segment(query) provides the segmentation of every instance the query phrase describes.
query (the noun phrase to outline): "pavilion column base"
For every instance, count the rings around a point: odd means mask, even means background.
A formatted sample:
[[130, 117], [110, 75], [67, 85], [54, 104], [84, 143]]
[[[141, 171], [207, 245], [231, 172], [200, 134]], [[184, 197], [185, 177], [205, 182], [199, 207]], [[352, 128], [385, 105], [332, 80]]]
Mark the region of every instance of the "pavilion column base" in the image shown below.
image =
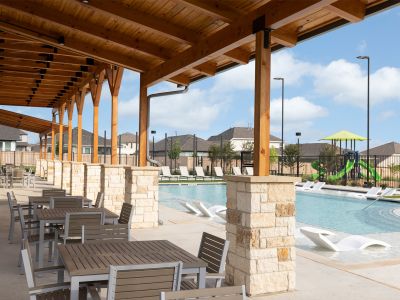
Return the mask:
[[62, 181], [61, 188], [65, 190], [67, 194], [71, 194], [71, 162], [69, 161], [63, 161], [62, 164]]
[[42, 165], [43, 160], [41, 159], [37, 159], [36, 161], [35, 168], [35, 172], [36, 176], [37, 176], [41, 177], [41, 173]]
[[85, 181], [84, 179], [85, 187], [85, 193], [87, 198], [92, 200], [95, 201], [98, 193], [102, 191], [102, 179], [101, 181], [102, 175], [102, 168], [100, 164], [91, 164], [87, 163], [86, 165], [85, 163]]
[[81, 162], [71, 162], [71, 195], [76, 196], [85, 196], [85, 163]]
[[227, 221], [226, 226], [227, 238], [230, 242], [226, 268], [226, 282], [231, 285], [240, 285], [245, 284], [247, 293], [252, 296], [256, 295], [290, 291], [295, 289], [295, 190], [294, 183], [298, 178], [278, 176], [227, 176]]
[[125, 198], [125, 171], [124, 166], [118, 165], [101, 165], [101, 183], [102, 190], [104, 194], [104, 207], [108, 209], [119, 215]]
[[54, 161], [52, 160], [48, 160], [47, 163], [47, 182], [51, 184], [54, 184]]
[[48, 161], [45, 159], [41, 159], [40, 165], [40, 169], [36, 169], [36, 174], [37, 174], [42, 178], [46, 177], [48, 165]]
[[55, 160], [54, 163], [54, 186], [57, 188], [61, 188], [62, 186], [62, 177], [63, 173], [62, 168], [62, 162], [58, 160]]
[[134, 213], [131, 222], [131, 228], [153, 228], [158, 227], [159, 212], [158, 201], [158, 189], [159, 191], [158, 182], [159, 168], [153, 167], [125, 167], [125, 202], [131, 203], [134, 208]]

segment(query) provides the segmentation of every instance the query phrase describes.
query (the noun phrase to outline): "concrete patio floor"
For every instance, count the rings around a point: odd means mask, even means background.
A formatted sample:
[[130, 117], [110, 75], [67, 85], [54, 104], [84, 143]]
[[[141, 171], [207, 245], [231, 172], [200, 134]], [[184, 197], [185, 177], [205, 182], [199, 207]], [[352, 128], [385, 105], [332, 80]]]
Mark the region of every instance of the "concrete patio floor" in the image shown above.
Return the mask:
[[[252, 297], [251, 299], [287, 300], [340, 299], [361, 299], [365, 300], [386, 299], [400, 299], [400, 258], [382, 261], [378, 261], [359, 264], [347, 264], [335, 261], [309, 251], [297, 249], [297, 279], [296, 290], [292, 292], [265, 296]], [[156, 229], [146, 229], [134, 230], [132, 234], [136, 240], [167, 239], [196, 255], [202, 232], [205, 231], [225, 238], [225, 226], [205, 218], [197, 217], [165, 207], [160, 205], [160, 218], [164, 224]], [[16, 240], [15, 244], [9, 244], [7, 239], [9, 220], [9, 212], [6, 197], [7, 189], [0, 189], [0, 299], [28, 299], [28, 291], [25, 278], [17, 267], [19, 248], [19, 230], [16, 230]], [[41, 188], [52, 187], [43, 182], [38, 184], [35, 190], [18, 187], [14, 188], [17, 199], [22, 202], [27, 201], [27, 195], [41, 195]], [[49, 274], [39, 279], [39, 284], [55, 282], [56, 274]]]

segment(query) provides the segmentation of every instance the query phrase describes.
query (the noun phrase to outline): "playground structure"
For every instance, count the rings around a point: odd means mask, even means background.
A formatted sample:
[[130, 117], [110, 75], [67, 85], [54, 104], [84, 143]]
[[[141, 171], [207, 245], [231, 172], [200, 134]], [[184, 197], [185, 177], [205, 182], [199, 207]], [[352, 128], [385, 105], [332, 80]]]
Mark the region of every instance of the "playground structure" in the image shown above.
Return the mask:
[[[316, 160], [311, 163], [311, 167], [318, 172], [313, 174], [310, 176], [314, 180], [330, 180], [334, 181], [342, 179], [358, 179], [367, 177], [365, 172], [369, 172], [370, 177], [376, 182], [381, 180], [381, 176], [377, 172], [375, 167], [371, 167], [369, 163], [360, 159], [359, 151], [355, 151], [356, 141], [365, 141], [366, 138], [347, 131], [340, 131], [321, 140], [330, 140], [333, 148], [337, 149], [337, 142], [339, 142], [339, 155], [345, 159], [341, 163], [341, 165], [337, 165], [335, 160], [335, 166], [334, 170], [325, 166], [323, 160]], [[342, 142], [344, 142], [344, 149], [342, 149]], [[348, 142], [350, 142], [350, 149], [348, 149]], [[327, 176], [329, 170], [331, 175]]]

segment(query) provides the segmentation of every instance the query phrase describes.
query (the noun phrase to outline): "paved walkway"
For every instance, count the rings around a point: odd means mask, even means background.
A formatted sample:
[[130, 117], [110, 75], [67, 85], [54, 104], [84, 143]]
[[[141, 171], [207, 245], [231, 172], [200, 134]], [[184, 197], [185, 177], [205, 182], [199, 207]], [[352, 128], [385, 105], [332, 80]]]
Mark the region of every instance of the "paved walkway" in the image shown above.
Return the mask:
[[[351, 265], [337, 262], [311, 252], [297, 249], [297, 279], [296, 292], [256, 297], [251, 299], [307, 300], [354, 299], [372, 300], [381, 299], [389, 300], [393, 299], [400, 300], [400, 258], [390, 260]], [[224, 237], [225, 235], [224, 225], [216, 223], [205, 218], [197, 217], [162, 206], [160, 206], [160, 218], [164, 224], [157, 229], [143, 229], [134, 231], [133, 235], [137, 240], [167, 239], [196, 255], [202, 232], [206, 231]], [[21, 275], [17, 266], [19, 247], [19, 243], [9, 244], [7, 239], [9, 219], [8, 214], [8, 208], [5, 189], [0, 189], [0, 299], [28, 299], [25, 276]], [[27, 195], [39, 195], [42, 187], [47, 185], [41, 185], [35, 190], [18, 188], [14, 189], [18, 201], [27, 201]], [[50, 278], [54, 283], [55, 273], [39, 279], [39, 284], [49, 282]], [[17, 237], [19, 237], [19, 231], [17, 231]]]

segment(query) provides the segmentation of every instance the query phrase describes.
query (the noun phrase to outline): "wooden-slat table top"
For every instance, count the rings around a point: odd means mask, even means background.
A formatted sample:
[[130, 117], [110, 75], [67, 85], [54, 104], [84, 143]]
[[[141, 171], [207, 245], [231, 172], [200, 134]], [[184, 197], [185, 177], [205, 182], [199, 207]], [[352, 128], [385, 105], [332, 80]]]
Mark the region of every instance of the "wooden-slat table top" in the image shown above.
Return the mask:
[[[50, 201], [51, 196], [30, 196], [28, 197], [30, 205], [31, 204], [43, 205], [47, 205], [51, 202]], [[84, 202], [84, 204], [89, 204], [94, 201], [85, 197], [82, 197]], [[72, 196], [75, 197], [80, 197], [78, 196]], [[68, 197], [67, 195], [66, 197]]]
[[116, 214], [105, 208], [56, 208], [52, 209], [44, 209], [38, 210], [36, 214], [39, 221], [40, 220], [64, 220], [66, 213], [79, 212], [104, 212], [105, 214], [105, 218], [116, 218], [120, 217]]
[[207, 263], [183, 249], [166, 240], [155, 240], [151, 241], [101, 241], [82, 244], [75, 244], [59, 245], [59, 253], [70, 276], [80, 276], [91, 275], [108, 274], [110, 265], [147, 264], [179, 261], [183, 261], [183, 268], [199, 268], [206, 267]]

